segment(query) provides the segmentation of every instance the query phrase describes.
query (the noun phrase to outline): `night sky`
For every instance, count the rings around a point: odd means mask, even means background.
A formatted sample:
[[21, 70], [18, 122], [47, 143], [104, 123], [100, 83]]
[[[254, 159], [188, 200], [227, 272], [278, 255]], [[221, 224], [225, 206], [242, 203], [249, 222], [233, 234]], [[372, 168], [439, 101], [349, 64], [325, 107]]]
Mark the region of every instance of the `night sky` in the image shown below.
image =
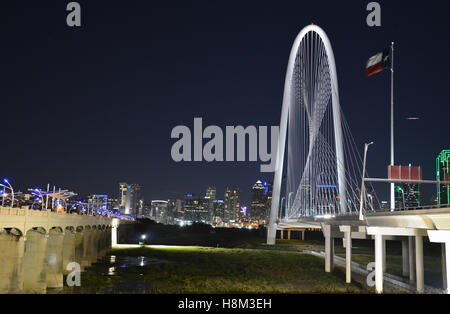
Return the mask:
[[[174, 163], [169, 152], [174, 141], [170, 137], [172, 128], [178, 125], [193, 127], [193, 117], [202, 117], [204, 126], [214, 124], [224, 128], [228, 125], [279, 125], [286, 67], [293, 40], [303, 27], [313, 22], [326, 31], [332, 43], [337, 64], [341, 105], [357, 143], [362, 151], [364, 142], [375, 141], [368, 155], [368, 173], [374, 177], [386, 177], [389, 159], [389, 136], [390, 76], [388, 70], [367, 79], [364, 74], [366, 59], [388, 47], [393, 39], [396, 44], [396, 164], [421, 165], [426, 179], [435, 179], [435, 158], [442, 149], [450, 148], [449, 115], [449, 67], [450, 1], [379, 1], [382, 7], [382, 28], [369, 28], [366, 23], [368, 1], [253, 1], [247, 0], [79, 1], [82, 9], [82, 28], [71, 28], [66, 25], [66, 0], [2, 1], [0, 8], [1, 51], [0, 88], [2, 146], [0, 176], [9, 178], [15, 188], [23, 191], [30, 187], [45, 187], [47, 183], [85, 195], [92, 193], [117, 196], [119, 181], [143, 184], [145, 200], [176, 197], [188, 192], [201, 194], [208, 185], [216, 185], [220, 199], [226, 186], [242, 188], [244, 202], [248, 206], [251, 187], [257, 179], [273, 180], [273, 175], [259, 173], [260, 163]], [[378, 193], [383, 197], [388, 194], [386, 184]], [[419, 121], [407, 121], [406, 117], [420, 117]]]

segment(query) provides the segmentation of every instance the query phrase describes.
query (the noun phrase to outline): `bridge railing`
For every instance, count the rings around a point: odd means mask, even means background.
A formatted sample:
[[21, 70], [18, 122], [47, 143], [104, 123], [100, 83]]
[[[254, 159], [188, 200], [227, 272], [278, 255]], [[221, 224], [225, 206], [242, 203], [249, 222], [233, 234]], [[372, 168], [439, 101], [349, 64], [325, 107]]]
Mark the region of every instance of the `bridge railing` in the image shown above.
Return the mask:
[[84, 219], [88, 218], [99, 219], [112, 219], [107, 217], [101, 216], [95, 216], [79, 215], [75, 213], [58, 213], [50, 211], [46, 211], [27, 209], [21, 208], [1, 207], [0, 205], [0, 216], [30, 216], [37, 217], [60, 218], [68, 218], [68, 217], [72, 218], [77, 219], [76, 217], [82, 218]]

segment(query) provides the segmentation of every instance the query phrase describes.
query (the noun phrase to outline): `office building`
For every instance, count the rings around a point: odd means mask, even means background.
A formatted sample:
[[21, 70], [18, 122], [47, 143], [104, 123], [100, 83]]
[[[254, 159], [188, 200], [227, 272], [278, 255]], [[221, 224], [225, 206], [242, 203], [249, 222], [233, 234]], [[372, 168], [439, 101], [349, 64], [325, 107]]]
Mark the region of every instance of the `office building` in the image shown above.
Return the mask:
[[[450, 154], [450, 150], [443, 150], [436, 159], [436, 165], [437, 181], [450, 181], [450, 171], [449, 166]], [[441, 184], [441, 185], [437, 184], [437, 205], [445, 205], [450, 204], [450, 185]]]
[[267, 217], [267, 186], [258, 180], [252, 188], [252, 201], [250, 211], [250, 218], [257, 221], [261, 222], [266, 221]]

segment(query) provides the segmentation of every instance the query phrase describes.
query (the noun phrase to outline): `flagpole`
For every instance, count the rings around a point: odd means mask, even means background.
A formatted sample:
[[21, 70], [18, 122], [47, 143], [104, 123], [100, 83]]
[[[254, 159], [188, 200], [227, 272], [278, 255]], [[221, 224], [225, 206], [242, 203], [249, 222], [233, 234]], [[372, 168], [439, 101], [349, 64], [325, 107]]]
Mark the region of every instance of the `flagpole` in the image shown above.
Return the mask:
[[[395, 166], [394, 153], [394, 42], [392, 42], [391, 45], [391, 150], [391, 166]], [[391, 211], [395, 211], [395, 184], [391, 183], [390, 189], [391, 187], [391, 203]]]

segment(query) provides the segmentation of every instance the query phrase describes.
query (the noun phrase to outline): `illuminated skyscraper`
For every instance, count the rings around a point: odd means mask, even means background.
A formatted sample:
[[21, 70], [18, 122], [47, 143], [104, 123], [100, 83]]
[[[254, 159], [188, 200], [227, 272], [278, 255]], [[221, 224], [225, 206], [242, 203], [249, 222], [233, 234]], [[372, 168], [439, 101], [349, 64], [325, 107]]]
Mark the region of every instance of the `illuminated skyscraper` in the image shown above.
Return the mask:
[[204, 203], [205, 201], [205, 205], [209, 212], [211, 217], [215, 216], [214, 215], [214, 202], [216, 199], [216, 188], [214, 187], [207, 187], [205, 197]]
[[222, 200], [214, 200], [213, 205], [214, 209], [214, 213], [212, 221], [216, 223], [223, 222], [224, 220], [224, 201]]
[[257, 220], [261, 222], [267, 219], [267, 198], [268, 186], [264, 184], [258, 180], [252, 188], [252, 200], [250, 214], [250, 219]]
[[186, 194], [184, 202], [184, 220], [192, 222], [199, 222], [206, 223], [210, 221], [210, 213], [207, 207], [207, 203], [204, 198], [196, 196], [192, 194]]
[[142, 196], [142, 186], [135, 184], [128, 184], [124, 182], [119, 183], [120, 189], [120, 210], [122, 213], [136, 217], [142, 214], [144, 204]]
[[153, 200], [151, 203], [151, 209], [150, 216], [156, 221], [162, 223], [168, 223], [166, 222], [168, 207], [168, 201], [162, 200]]
[[224, 216], [223, 218], [224, 222], [228, 223], [232, 223], [236, 222], [240, 219], [241, 213], [241, 193], [239, 188], [231, 189], [227, 188], [225, 191], [224, 198]]
[[[449, 176], [450, 171], [449, 166], [450, 154], [450, 150], [443, 150], [439, 155], [436, 160], [437, 181], [450, 181], [450, 174]], [[440, 184], [442, 185], [437, 185], [437, 204], [440, 205], [446, 204], [450, 204], [450, 185]]]
[[206, 192], [206, 196], [210, 198], [210, 199], [214, 201], [215, 199], [216, 201], [216, 188], [214, 187], [207, 187]]
[[119, 201], [120, 199], [119, 207], [120, 209], [124, 209], [125, 208], [126, 198], [126, 194], [128, 187], [128, 183], [124, 182], [120, 182], [122, 183], [119, 183], [120, 194]]

